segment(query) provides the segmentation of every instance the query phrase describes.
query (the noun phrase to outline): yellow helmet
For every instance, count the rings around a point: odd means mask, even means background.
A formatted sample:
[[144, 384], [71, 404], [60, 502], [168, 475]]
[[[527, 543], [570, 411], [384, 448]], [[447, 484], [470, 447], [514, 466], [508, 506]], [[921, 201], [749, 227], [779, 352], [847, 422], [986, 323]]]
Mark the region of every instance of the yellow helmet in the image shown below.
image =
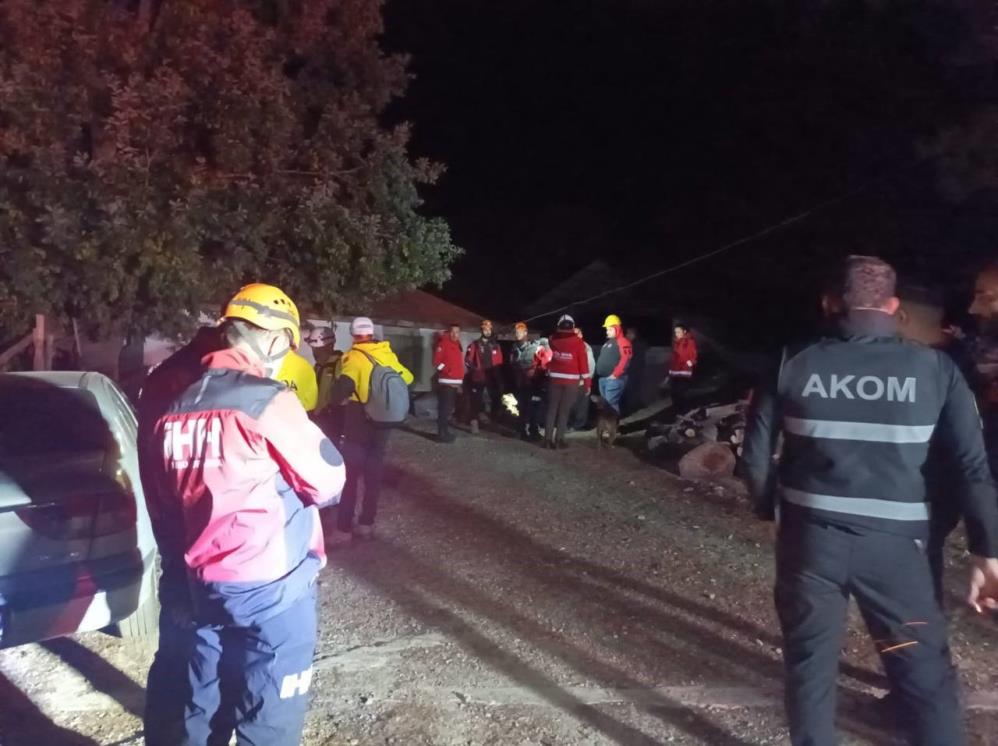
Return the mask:
[[298, 349], [301, 342], [300, 319], [298, 309], [290, 298], [280, 289], [269, 284], [255, 283], [243, 287], [228, 303], [223, 314], [224, 319], [241, 319], [261, 328], [274, 331], [287, 330], [291, 332], [293, 349]]
[[606, 328], [614, 326], [622, 326], [622, 320], [617, 314], [611, 314], [606, 317], [602, 327]]

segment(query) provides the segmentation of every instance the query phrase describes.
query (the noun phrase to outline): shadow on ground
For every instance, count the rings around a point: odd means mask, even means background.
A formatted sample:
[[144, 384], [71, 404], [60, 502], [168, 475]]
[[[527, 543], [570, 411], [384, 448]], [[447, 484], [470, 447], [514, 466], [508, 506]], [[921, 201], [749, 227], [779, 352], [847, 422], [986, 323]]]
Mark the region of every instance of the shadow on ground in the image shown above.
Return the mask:
[[[418, 511], [419, 537], [438, 552], [446, 539], [434, 535], [444, 531], [462, 536], [460, 552], [472, 551], [477, 556], [472, 565], [493, 568], [508, 575], [501, 584], [506, 588], [525, 588], [538, 603], [525, 610], [518, 597], [486, 583], [473, 583], [446, 569], [458, 560], [428, 561], [402, 543], [384, 541], [334, 555], [331, 561], [391, 600], [424, 625], [441, 630], [469, 652], [541, 698], [600, 732], [605, 738], [620, 744], [658, 744], [655, 738], [604, 710], [581, 702], [545, 672], [487, 636], [491, 628], [529, 643], [544, 657], [601, 686], [643, 691], [646, 696], [631, 699], [630, 705], [659, 719], [662, 723], [715, 746], [737, 746], [749, 743], [711, 720], [708, 712], [653, 693], [649, 704], [655, 666], [667, 665], [670, 675], [698, 681], [705, 677], [776, 692], [781, 689], [782, 665], [759, 649], [759, 644], [778, 645], [778, 636], [717, 605], [708, 605], [613, 570], [594, 561], [548, 547], [523, 532], [469, 504], [452, 499], [424, 477], [409, 470], [392, 475], [391, 482], [405, 485], [406, 501]], [[867, 736], [877, 731], [864, 713], [863, 696], [844, 691], [849, 700], [842, 726], [850, 732]], [[544, 605], [552, 604], [573, 616], [573, 627], [586, 630], [585, 636], [553, 630]], [[881, 685], [882, 677], [861, 669], [849, 669], [846, 673], [866, 684]], [[486, 622], [471, 624], [469, 616]]]

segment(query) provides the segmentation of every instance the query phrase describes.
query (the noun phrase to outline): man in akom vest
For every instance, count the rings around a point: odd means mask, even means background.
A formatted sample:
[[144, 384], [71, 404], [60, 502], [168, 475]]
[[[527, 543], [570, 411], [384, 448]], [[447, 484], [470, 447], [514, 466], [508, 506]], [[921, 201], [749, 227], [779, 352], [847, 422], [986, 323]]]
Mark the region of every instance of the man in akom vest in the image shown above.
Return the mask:
[[[978, 610], [998, 606], [998, 497], [991, 477], [974, 399], [961, 373], [945, 352], [903, 341], [897, 336], [895, 270], [878, 258], [856, 256], [846, 261], [836, 292], [842, 312], [836, 334], [784, 350], [776, 376], [755, 397], [747, 425], [743, 461], [757, 516], [779, 522], [776, 552], [776, 606], [784, 638], [785, 694], [791, 741], [795, 746], [823, 746], [838, 743], [835, 728], [837, 673], [850, 596], [855, 598], [878, 650], [895, 698], [899, 722], [911, 744], [959, 746], [967, 743], [945, 626], [926, 552], [931, 527], [925, 472], [931, 445], [941, 447], [950, 465], [948, 500], [955, 501], [966, 525], [972, 572], [967, 601]], [[784, 442], [778, 467], [773, 458], [782, 432]]]

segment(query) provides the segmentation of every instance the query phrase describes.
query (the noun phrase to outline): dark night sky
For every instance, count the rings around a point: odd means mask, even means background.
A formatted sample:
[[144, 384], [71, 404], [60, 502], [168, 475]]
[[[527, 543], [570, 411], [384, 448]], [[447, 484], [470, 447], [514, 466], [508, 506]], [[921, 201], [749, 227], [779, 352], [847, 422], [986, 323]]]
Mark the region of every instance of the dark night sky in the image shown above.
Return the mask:
[[[844, 253], [879, 252], [905, 268], [961, 280], [953, 257], [981, 249], [954, 244], [954, 234], [982, 235], [974, 220], [936, 199], [932, 163], [913, 168], [916, 142], [973, 109], [990, 92], [991, 65], [957, 65], [953, 61], [973, 40], [973, 27], [948, 4], [923, 2], [785, 2], [621, 0], [388, 0], [386, 47], [410, 53], [414, 82], [390, 115], [414, 123], [413, 150], [447, 163], [448, 174], [427, 194], [427, 211], [448, 217], [458, 243], [467, 250], [444, 294], [477, 309], [512, 320], [545, 289], [598, 257], [628, 276], [653, 271], [725, 244], [872, 179], [888, 175], [887, 180], [793, 228], [653, 284], [643, 292], [663, 297], [669, 309], [695, 308], [723, 319], [788, 328], [810, 306], [821, 265]], [[612, 299], [578, 311], [598, 315], [614, 304]]]

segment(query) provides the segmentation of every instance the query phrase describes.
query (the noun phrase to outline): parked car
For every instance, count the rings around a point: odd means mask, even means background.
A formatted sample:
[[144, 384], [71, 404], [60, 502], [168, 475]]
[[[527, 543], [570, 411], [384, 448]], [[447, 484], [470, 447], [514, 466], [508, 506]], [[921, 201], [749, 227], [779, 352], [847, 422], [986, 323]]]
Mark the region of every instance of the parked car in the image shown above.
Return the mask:
[[105, 375], [89, 372], [0, 373], [0, 648], [79, 632], [106, 628], [123, 636], [136, 637], [155, 633], [159, 614], [156, 592], [157, 553], [139, 477], [136, 415], [122, 391]]

